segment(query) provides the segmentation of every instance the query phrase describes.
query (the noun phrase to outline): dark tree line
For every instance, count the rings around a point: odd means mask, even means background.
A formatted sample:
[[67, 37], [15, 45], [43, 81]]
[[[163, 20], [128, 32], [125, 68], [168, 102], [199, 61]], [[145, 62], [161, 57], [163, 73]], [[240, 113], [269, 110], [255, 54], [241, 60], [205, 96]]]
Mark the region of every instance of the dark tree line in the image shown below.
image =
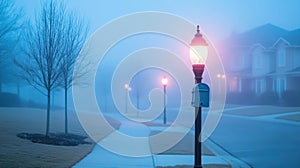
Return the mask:
[[19, 35], [21, 24], [22, 26], [21, 19], [20, 20], [22, 11], [16, 7], [15, 6], [12, 0], [0, 0], [0, 94], [2, 90], [2, 83], [5, 83], [10, 81], [12, 77], [11, 72], [9, 75], [7, 72], [11, 66], [13, 56], [13, 52], [15, 48], [17, 42], [17, 38]]

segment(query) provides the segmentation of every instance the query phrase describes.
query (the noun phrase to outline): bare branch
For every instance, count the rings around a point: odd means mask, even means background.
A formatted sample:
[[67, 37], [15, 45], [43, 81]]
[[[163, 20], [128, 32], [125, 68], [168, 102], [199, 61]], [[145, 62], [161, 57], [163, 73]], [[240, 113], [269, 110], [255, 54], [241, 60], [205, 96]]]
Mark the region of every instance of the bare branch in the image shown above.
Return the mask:
[[23, 50], [25, 58], [16, 61], [16, 65], [23, 71], [22, 78], [26, 80], [30, 85], [34, 86], [38, 86], [44, 88], [46, 92], [50, 91], [54, 88], [58, 86], [58, 81], [61, 74], [60, 70], [62, 62], [62, 51], [61, 47], [64, 43], [64, 38], [62, 35], [64, 34], [65, 10], [65, 6], [57, 3], [59, 1], [51, 0], [42, 5], [41, 13], [36, 15], [35, 19], [34, 24], [28, 23], [23, 36], [25, 43], [22, 50]]
[[[85, 82], [82, 82], [83, 79], [87, 72], [88, 63], [84, 63], [84, 59], [78, 60], [79, 53], [83, 57], [86, 53], [81, 52], [82, 49], [85, 42], [88, 30], [88, 27], [84, 21], [73, 13], [68, 13], [65, 18], [66, 18], [64, 28], [64, 32], [63, 36], [65, 40], [63, 44], [62, 43], [63, 57], [62, 64], [60, 69], [62, 73], [60, 80], [60, 86], [63, 88], [67, 89], [73, 85], [74, 84], [82, 84]], [[76, 60], [78, 64], [82, 64], [82, 65], [79, 71], [74, 72], [73, 73]]]
[[18, 36], [20, 28], [22, 25], [20, 21], [21, 15], [22, 15], [22, 11], [15, 6], [13, 0], [0, 0], [0, 86], [1, 88], [1, 83], [4, 83], [11, 82], [15, 80], [15, 76], [11, 73], [6, 73], [6, 71], [15, 71], [13, 64], [12, 65], [13, 60], [13, 56], [16, 52], [16, 47], [18, 43]]

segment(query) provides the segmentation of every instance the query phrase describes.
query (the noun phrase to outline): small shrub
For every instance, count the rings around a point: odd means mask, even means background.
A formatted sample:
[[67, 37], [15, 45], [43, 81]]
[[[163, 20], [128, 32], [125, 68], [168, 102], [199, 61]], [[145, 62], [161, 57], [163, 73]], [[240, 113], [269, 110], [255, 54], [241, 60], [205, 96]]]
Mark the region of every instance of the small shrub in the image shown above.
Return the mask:
[[21, 104], [21, 102], [18, 96], [18, 95], [12, 93], [8, 93], [4, 92], [2, 93], [0, 93], [0, 106], [3, 107], [19, 107]]
[[240, 104], [245, 105], [254, 104], [255, 100], [255, 94], [253, 92], [247, 91], [246, 92], [236, 93], [228, 93], [226, 99], [227, 103]]
[[258, 100], [257, 104], [258, 102], [258, 104], [269, 105], [278, 105], [278, 103], [279, 97], [277, 93], [272, 91], [268, 91], [263, 93], [258, 97], [257, 101]]
[[282, 95], [283, 105], [290, 106], [300, 106], [300, 91], [292, 90], [287, 90], [283, 92], [282, 91]]
[[22, 102], [23, 107], [39, 108], [41, 109], [46, 108], [46, 105], [42, 104], [43, 103], [36, 102], [32, 100], [23, 100], [23, 104]]

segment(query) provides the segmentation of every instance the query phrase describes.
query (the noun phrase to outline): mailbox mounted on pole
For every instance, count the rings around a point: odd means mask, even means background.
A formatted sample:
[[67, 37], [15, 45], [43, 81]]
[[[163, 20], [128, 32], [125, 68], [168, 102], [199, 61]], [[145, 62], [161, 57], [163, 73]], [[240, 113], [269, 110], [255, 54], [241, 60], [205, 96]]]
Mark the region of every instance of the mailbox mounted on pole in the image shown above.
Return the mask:
[[197, 84], [196, 84], [193, 90], [193, 96], [192, 105], [195, 107], [209, 107], [210, 91], [209, 86], [207, 84], [203, 83], [199, 83]]

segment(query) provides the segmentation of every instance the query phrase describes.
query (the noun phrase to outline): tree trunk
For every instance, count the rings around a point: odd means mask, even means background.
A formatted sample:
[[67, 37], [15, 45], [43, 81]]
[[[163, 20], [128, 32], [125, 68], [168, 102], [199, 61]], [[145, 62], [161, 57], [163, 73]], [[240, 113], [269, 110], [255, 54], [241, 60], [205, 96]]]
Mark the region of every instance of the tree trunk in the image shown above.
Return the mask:
[[46, 124], [46, 137], [50, 136], [49, 135], [49, 131], [50, 121], [50, 89], [48, 89], [47, 92], [47, 117], [46, 121], [47, 119]]
[[65, 134], [68, 134], [68, 121], [67, 106], [67, 93], [68, 89], [66, 87], [64, 88], [65, 94]]

